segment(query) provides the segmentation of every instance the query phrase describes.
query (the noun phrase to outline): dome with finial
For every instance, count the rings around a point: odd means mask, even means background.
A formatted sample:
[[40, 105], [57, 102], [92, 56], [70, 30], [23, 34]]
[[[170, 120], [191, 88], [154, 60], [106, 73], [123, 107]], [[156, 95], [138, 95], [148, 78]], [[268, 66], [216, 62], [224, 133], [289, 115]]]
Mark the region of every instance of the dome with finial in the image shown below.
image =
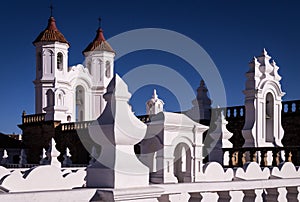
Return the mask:
[[159, 99], [155, 88], [153, 91], [153, 93], [152, 98], [147, 101], [146, 104], [146, 113], [149, 115], [156, 114], [163, 111], [163, 108], [164, 104], [163, 100]]
[[39, 42], [58, 42], [70, 44], [68, 42], [62, 33], [58, 30], [56, 26], [56, 22], [53, 16], [51, 16], [48, 20], [48, 24], [45, 30], [42, 31], [34, 41], [33, 44], [35, 44]]
[[105, 39], [103, 33], [103, 31], [101, 27], [99, 27], [97, 31], [97, 33], [95, 39], [84, 49], [83, 54], [87, 52], [94, 51], [102, 51], [115, 52], [110, 45]]

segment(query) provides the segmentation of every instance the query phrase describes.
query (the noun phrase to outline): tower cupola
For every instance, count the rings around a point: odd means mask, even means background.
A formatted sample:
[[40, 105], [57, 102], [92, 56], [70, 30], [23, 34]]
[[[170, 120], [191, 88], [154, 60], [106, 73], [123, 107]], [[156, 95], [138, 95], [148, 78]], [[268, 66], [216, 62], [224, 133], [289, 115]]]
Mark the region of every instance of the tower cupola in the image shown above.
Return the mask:
[[48, 20], [48, 24], [45, 30], [43, 30], [33, 42], [34, 45], [39, 42], [57, 42], [66, 43], [69, 45], [68, 41], [66, 39], [62, 33], [57, 29], [56, 22], [55, 18], [52, 15]]
[[100, 26], [97, 31], [96, 37], [94, 39], [84, 50], [83, 53], [85, 55], [92, 51], [102, 51], [113, 52], [114, 54], [114, 51], [110, 45], [105, 39], [102, 28]]

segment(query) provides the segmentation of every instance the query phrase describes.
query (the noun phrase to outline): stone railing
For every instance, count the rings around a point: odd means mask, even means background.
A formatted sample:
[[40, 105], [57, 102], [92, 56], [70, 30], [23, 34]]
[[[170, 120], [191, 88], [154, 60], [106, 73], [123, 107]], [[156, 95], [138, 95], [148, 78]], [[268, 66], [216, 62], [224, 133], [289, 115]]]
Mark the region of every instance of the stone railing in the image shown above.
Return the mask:
[[93, 121], [85, 121], [81, 122], [76, 122], [64, 123], [59, 126], [61, 126], [61, 130], [62, 132], [71, 131], [78, 130], [87, 129], [88, 127]]
[[238, 166], [239, 167], [243, 166], [247, 161], [253, 162], [257, 162], [259, 165], [263, 167], [268, 166], [278, 166], [281, 162], [285, 161], [288, 162], [292, 162], [293, 164], [298, 166], [300, 162], [299, 156], [300, 157], [299, 151], [300, 153], [300, 147], [261, 147], [259, 148], [223, 148], [224, 155], [224, 159], [228, 159], [228, 162], [223, 161], [225, 166], [234, 167]]
[[30, 168], [35, 167], [40, 165], [38, 164], [22, 164], [24, 165], [16, 164], [11, 164], [7, 163], [9, 164], [1, 164], [1, 166], [2, 166], [9, 169], [22, 168]]
[[[245, 106], [241, 105], [239, 106], [231, 106], [226, 108], [214, 109], [212, 110], [218, 110], [218, 111], [222, 110], [224, 111], [224, 115], [226, 115], [226, 118], [236, 118], [245, 117]], [[283, 101], [282, 104], [282, 112], [283, 114], [290, 113], [300, 113], [300, 100], [293, 100], [289, 101]]]
[[[34, 199], [49, 199], [50, 196], [53, 201], [97, 201], [137, 201], [154, 201], [158, 202], [201, 201], [207, 202], [228, 201], [255, 201], [259, 202], [266, 201], [299, 201], [300, 195], [300, 172], [291, 162], [286, 162], [279, 165], [279, 167], [265, 168], [260, 167], [258, 163], [248, 162], [242, 167], [234, 169], [223, 169], [221, 165], [215, 162], [211, 162], [203, 166], [202, 177], [199, 182], [189, 183], [155, 184], [134, 188], [125, 188], [117, 189], [100, 187], [96, 188], [85, 188], [85, 177], [87, 173], [83, 170], [69, 170], [56, 168], [52, 166], [41, 166], [28, 171], [23, 174], [18, 170], [12, 172], [1, 167], [0, 176], [7, 176], [1, 183], [1, 188], [0, 201], [31, 201]], [[43, 175], [42, 182], [40, 173], [50, 173], [47, 175]]]
[[245, 115], [245, 106], [234, 106], [226, 108], [226, 112], [228, 113], [224, 113], [226, 116], [226, 118], [235, 118], [244, 117]]
[[22, 124], [35, 123], [44, 122], [45, 120], [45, 115], [46, 115], [45, 113], [37, 114], [27, 115], [24, 113], [23, 112], [22, 119]]
[[158, 201], [169, 201], [173, 202], [178, 201], [202, 201], [206, 202], [229, 201], [241, 202], [244, 201], [255, 201], [259, 202], [268, 201], [298, 201], [299, 195], [300, 183], [299, 179], [279, 179], [257, 180], [238, 181], [222, 182], [223, 181], [217, 182], [189, 183], [179, 184], [174, 184], [154, 185], [163, 189], [164, 189], [164, 194], [160, 197]]
[[282, 102], [282, 112], [285, 113], [300, 113], [300, 100], [292, 100], [290, 101], [286, 101]]

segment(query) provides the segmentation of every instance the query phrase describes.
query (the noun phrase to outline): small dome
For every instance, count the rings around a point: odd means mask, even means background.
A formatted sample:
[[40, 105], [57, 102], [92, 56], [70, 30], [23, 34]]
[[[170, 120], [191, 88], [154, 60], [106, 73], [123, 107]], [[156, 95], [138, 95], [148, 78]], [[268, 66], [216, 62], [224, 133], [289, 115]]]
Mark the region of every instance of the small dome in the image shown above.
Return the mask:
[[33, 44], [37, 43], [38, 42], [54, 42], [58, 41], [58, 42], [70, 44], [68, 42], [60, 31], [57, 29], [54, 17], [51, 16], [48, 21], [48, 24], [46, 29], [40, 33], [36, 39], [34, 40]]
[[97, 34], [94, 40], [84, 49], [83, 53], [93, 51], [102, 51], [115, 52], [110, 45], [105, 39], [103, 33], [103, 31], [100, 27], [97, 31]]

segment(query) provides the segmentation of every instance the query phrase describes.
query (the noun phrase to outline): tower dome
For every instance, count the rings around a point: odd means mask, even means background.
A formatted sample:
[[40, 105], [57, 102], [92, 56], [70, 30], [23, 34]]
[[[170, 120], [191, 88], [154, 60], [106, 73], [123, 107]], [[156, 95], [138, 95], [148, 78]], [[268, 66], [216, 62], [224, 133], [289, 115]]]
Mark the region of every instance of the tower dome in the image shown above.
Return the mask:
[[153, 93], [152, 98], [147, 101], [146, 104], [146, 112], [149, 116], [150, 115], [156, 114], [163, 111], [164, 102], [160, 99], [159, 100], [158, 96], [156, 92], [156, 89], [154, 89]]
[[114, 52], [114, 51], [110, 45], [105, 39], [102, 28], [99, 27], [97, 31], [97, 33], [95, 39], [86, 47], [82, 53], [84, 54], [89, 52], [92, 51], [106, 51], [115, 53]]
[[43, 30], [33, 42], [33, 44], [35, 44], [39, 42], [57, 42], [66, 43], [69, 45], [68, 41], [66, 39], [62, 33], [58, 30], [56, 26], [56, 22], [53, 16], [51, 16], [48, 20], [48, 24], [45, 30]]

